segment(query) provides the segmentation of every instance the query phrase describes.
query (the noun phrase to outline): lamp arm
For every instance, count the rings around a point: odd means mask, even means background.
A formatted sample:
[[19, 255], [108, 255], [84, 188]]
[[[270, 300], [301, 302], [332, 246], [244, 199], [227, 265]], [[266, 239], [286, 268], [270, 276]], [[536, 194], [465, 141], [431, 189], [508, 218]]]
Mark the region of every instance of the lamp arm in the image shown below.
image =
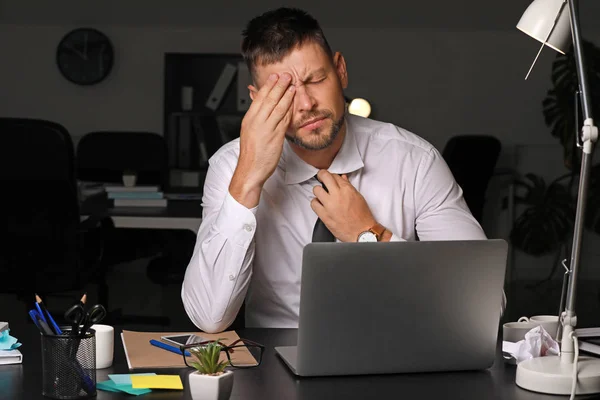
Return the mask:
[[583, 53], [583, 49], [579, 19], [578, 0], [568, 0], [570, 10], [571, 28], [575, 59], [579, 84], [582, 107], [584, 119], [593, 119], [587, 74], [585, 68], [585, 57]]
[[581, 255], [581, 246], [583, 234], [590, 173], [593, 149], [598, 137], [598, 128], [594, 125], [589, 90], [581, 41], [578, 15], [578, 0], [568, 0], [569, 2], [574, 54], [576, 63], [584, 122], [581, 132], [582, 152], [582, 159], [578, 192], [570, 267], [570, 272], [565, 311], [561, 314], [561, 322], [563, 326], [563, 331], [561, 339], [561, 362], [573, 363], [574, 357], [574, 343], [571, 334], [577, 324], [577, 318], [574, 310], [576, 297], [576, 287]]

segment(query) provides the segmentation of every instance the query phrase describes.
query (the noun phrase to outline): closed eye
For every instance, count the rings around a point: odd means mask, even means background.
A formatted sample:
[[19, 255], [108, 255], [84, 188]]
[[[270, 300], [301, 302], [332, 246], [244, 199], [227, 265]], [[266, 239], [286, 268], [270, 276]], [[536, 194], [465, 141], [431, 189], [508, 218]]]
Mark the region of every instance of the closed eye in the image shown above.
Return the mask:
[[327, 78], [323, 78], [309, 82], [311, 84], [317, 84], [322, 82]]

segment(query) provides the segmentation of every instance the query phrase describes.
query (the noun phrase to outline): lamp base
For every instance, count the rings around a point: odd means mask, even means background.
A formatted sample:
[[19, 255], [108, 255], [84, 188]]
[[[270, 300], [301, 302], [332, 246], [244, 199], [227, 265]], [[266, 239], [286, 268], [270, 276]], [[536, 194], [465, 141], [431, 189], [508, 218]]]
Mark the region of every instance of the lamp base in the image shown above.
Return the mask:
[[[570, 395], [572, 390], [573, 380], [573, 369], [575, 364], [561, 363], [560, 356], [544, 356], [523, 361], [517, 365], [516, 380], [516, 384], [521, 388], [532, 391], [542, 393], [562, 395]], [[577, 364], [577, 383], [576, 394], [585, 394], [600, 393], [600, 359], [591, 357], [585, 357], [579, 356]]]

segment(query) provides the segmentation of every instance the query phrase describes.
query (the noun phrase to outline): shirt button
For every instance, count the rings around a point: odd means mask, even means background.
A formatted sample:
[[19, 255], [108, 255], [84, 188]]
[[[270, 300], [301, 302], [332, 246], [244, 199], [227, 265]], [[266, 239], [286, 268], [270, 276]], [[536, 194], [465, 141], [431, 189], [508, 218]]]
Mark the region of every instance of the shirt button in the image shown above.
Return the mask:
[[246, 224], [245, 223], [244, 228], [247, 232], [251, 232], [253, 229], [253, 227], [251, 226], [252, 225]]
[[235, 279], [235, 276], [232, 274], [229, 275], [229, 280], [232, 281]]

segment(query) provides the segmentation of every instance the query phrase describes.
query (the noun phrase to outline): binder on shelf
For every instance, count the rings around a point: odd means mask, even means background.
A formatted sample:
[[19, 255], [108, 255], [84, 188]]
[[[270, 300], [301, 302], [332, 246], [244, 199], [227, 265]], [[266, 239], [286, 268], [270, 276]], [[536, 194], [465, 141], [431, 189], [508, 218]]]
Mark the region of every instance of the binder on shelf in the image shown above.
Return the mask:
[[228, 88], [233, 80], [235, 76], [237, 68], [233, 64], [227, 63], [223, 69], [220, 76], [217, 81], [212, 91], [208, 97], [206, 103], [206, 107], [214, 111], [218, 109], [226, 93]]
[[251, 103], [251, 99], [249, 95], [249, 91], [248, 86], [252, 84], [252, 81], [249, 70], [245, 62], [239, 62], [237, 69], [237, 110], [242, 112], [247, 111]]

